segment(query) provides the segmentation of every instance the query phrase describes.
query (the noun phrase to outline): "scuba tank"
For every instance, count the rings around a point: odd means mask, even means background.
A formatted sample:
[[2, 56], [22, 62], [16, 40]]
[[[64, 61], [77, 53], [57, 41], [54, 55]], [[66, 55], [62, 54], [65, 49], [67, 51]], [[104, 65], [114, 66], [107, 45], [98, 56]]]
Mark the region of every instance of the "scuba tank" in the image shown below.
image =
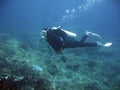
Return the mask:
[[[77, 34], [63, 29], [59, 29], [65, 32], [67, 36], [72, 38], [76, 38]], [[61, 26], [57, 27], [53, 27], [50, 29], [55, 30], [61, 28], [59, 27]]]
[[64, 31], [67, 35], [67, 36], [72, 38], [76, 38], [77, 34], [63, 29], [60, 30]]

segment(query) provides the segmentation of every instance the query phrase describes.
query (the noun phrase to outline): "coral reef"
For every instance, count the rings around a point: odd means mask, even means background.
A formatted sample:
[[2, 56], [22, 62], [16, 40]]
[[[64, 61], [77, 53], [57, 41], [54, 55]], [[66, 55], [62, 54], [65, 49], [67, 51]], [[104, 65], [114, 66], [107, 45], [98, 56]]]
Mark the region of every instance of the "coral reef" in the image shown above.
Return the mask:
[[[64, 57], [64, 58], [60, 55], [56, 55], [54, 51], [53, 52], [51, 48], [44, 47], [42, 43], [36, 42], [36, 46], [35, 48], [31, 48], [28, 43], [24, 42], [18, 38], [12, 37], [6, 33], [2, 33], [1, 35], [0, 33], [0, 89], [3, 90], [120, 90], [120, 58], [119, 60], [120, 53], [120, 49], [119, 45], [108, 49], [104, 48], [94, 48], [96, 49], [90, 48], [82, 48], [65, 50], [63, 51]], [[91, 50], [91, 53], [87, 51]]]

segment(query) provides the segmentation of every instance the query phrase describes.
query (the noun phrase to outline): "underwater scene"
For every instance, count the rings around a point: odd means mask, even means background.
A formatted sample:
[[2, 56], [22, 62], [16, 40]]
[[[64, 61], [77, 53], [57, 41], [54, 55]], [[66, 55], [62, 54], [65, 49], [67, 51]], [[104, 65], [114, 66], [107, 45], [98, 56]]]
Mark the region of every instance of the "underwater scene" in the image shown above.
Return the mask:
[[[120, 29], [120, 0], [0, 0], [0, 90], [120, 90]], [[74, 40], [82, 41], [81, 38], [85, 35], [89, 38], [85, 41], [82, 45], [77, 47], [78, 43], [71, 43], [65, 46], [69, 48], [62, 48], [61, 46], [61, 51], [57, 51], [56, 47], [60, 45], [64, 45], [64, 38], [59, 37], [59, 43], [55, 43], [57, 35], [53, 38], [50, 37], [48, 38], [46, 32], [52, 27], [63, 30], [67, 34], [67, 33], [71, 34], [75, 36]], [[96, 47], [83, 47], [85, 42], [95, 42]], [[68, 47], [68, 46], [75, 44], [75, 47]], [[41, 34], [43, 29], [46, 35]], [[52, 43], [48, 40], [49, 39], [52, 40]], [[91, 35], [91, 37], [88, 36]]]

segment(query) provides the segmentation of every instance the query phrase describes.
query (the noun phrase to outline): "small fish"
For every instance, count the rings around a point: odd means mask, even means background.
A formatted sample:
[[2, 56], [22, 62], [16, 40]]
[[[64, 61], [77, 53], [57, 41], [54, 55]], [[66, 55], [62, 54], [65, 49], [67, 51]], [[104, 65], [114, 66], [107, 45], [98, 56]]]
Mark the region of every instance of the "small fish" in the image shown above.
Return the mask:
[[43, 71], [43, 68], [39, 67], [41, 66], [35, 65], [31, 65], [31, 68], [36, 71], [41, 72]]

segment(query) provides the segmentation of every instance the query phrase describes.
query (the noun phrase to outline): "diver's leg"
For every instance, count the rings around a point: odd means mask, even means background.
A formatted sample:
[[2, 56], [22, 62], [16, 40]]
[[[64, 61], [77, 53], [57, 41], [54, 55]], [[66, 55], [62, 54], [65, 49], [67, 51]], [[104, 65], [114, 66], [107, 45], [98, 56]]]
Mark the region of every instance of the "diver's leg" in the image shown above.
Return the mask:
[[96, 42], [85, 42], [86, 40], [89, 36], [94, 34], [94, 33], [86, 31], [85, 35], [84, 35], [80, 41], [75, 40], [71, 41], [67, 40], [69, 41], [67, 41], [63, 44], [63, 48], [71, 48], [84, 47], [95, 47], [100, 45]]
[[[87, 30], [85, 34], [80, 41], [80, 43], [81, 45], [86, 47], [87, 46], [95, 46], [98, 44], [95, 42], [96, 43], [90, 42], [85, 43], [86, 39], [90, 36], [95, 36], [101, 38], [103, 38], [99, 35], [88, 31]], [[96, 45], [95, 45], [95, 44], [96, 44]]]
[[95, 42], [96, 43], [92, 42], [82, 43], [79, 41], [73, 41], [71, 42], [72, 41], [64, 43], [62, 48], [64, 49], [65, 48], [71, 48], [84, 47], [97, 47], [99, 45]]
[[85, 34], [80, 41], [80, 43], [84, 43], [88, 37], [88, 36], [89, 35]]
[[97, 47], [99, 45], [95, 42], [87, 42], [80, 45], [82, 47]]
[[85, 34], [80, 41], [81, 43], [85, 43], [85, 42], [88, 37], [89, 36], [93, 33], [91, 32], [86, 31]]
[[73, 41], [67, 41], [63, 44], [62, 48], [64, 49], [65, 48], [74, 48], [79, 47], [80, 41], [75, 41], [77, 40]]

